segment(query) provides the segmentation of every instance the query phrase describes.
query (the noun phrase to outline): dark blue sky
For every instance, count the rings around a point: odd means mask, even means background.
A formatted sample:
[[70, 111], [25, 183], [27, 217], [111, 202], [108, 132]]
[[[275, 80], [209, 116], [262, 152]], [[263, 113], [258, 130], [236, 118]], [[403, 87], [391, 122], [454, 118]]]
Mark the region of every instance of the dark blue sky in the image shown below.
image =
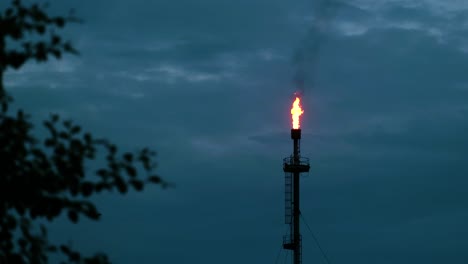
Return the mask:
[[[69, 27], [65, 31], [82, 55], [38, 65], [31, 62], [20, 71], [6, 73], [6, 86], [20, 104], [38, 120], [54, 112], [74, 120], [98, 135], [107, 136], [128, 151], [148, 145], [158, 152], [159, 174], [177, 185], [174, 189], [147, 188], [143, 193], [131, 193], [123, 197], [113, 193], [95, 198], [104, 217], [98, 222], [83, 221], [77, 226], [62, 220], [51, 223], [50, 237], [57, 242], [72, 241], [75, 248], [90, 253], [102, 250], [117, 264], [144, 263], [274, 263], [285, 233], [282, 158], [291, 154], [289, 109], [295, 87], [293, 80], [299, 68], [305, 80], [302, 153], [312, 159], [310, 176], [302, 179], [302, 212], [333, 263], [400, 263], [467, 263], [468, 207], [467, 179], [468, 129], [468, 1], [407, 0], [391, 1], [354, 0], [326, 5], [312, 1], [245, 0], [229, 1], [213, 0], [103, 1], [51, 1], [51, 11], [62, 13], [73, 7], [86, 23]], [[303, 232], [304, 263], [325, 263], [305, 226]], [[303, 57], [300, 65], [294, 57], [295, 53]]]

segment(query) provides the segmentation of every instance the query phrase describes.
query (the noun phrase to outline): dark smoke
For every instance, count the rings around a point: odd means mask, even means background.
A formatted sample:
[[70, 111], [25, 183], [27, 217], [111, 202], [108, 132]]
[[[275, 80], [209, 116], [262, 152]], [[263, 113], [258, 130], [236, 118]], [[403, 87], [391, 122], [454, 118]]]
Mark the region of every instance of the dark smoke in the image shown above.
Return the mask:
[[[295, 70], [293, 80], [296, 90], [300, 94], [304, 94], [306, 87], [313, 87], [315, 86], [317, 66], [319, 58], [319, 54], [322, 46], [330, 29], [331, 23], [340, 5], [339, 2], [331, 0], [318, 0], [313, 7], [311, 26], [299, 46], [294, 52], [293, 57], [293, 62]], [[311, 79], [306, 79], [307, 76]]]

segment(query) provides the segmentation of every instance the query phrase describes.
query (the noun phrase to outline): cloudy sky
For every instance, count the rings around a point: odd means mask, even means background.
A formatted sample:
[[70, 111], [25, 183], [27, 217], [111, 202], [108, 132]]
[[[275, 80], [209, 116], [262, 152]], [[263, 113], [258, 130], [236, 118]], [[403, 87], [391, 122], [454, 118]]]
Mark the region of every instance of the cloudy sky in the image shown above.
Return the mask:
[[[97, 135], [107, 136], [127, 151], [148, 145], [158, 152], [158, 172], [166, 180], [175, 183], [176, 188], [164, 190], [153, 186], [140, 193], [100, 195], [95, 199], [103, 215], [100, 222], [82, 221], [76, 226], [60, 219], [51, 225], [50, 236], [56, 242], [72, 241], [74, 247], [88, 253], [105, 251], [116, 264], [145, 263], [270, 263], [290, 261], [280, 246], [285, 233], [282, 158], [291, 154], [289, 111], [298, 76], [304, 81], [302, 154], [311, 158], [311, 173], [302, 179], [302, 212], [332, 263], [467, 263], [468, 207], [467, 179], [468, 129], [468, 2], [459, 0], [352, 0], [340, 2], [301, 0], [172, 0], [52, 1], [50, 11], [61, 15], [71, 8], [86, 22], [68, 27], [64, 32], [82, 54], [38, 65], [31, 62], [20, 71], [9, 71], [4, 82], [17, 101], [39, 121], [54, 112], [72, 119]], [[303, 226], [303, 263], [325, 263], [309, 231]]]

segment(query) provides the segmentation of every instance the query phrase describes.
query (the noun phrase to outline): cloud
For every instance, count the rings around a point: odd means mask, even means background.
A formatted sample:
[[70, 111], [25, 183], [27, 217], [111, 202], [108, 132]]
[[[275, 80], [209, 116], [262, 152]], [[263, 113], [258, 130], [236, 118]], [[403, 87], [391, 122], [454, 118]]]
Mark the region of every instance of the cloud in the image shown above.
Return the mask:
[[229, 77], [229, 73], [223, 73], [205, 72], [187, 69], [182, 66], [173, 65], [169, 64], [165, 64], [154, 67], [151, 67], [138, 72], [122, 71], [117, 73], [118, 76], [138, 82], [161, 82], [169, 84], [174, 84], [179, 82], [194, 83], [214, 82], [218, 82]]
[[190, 71], [185, 69], [181, 67], [169, 65], [164, 65], [154, 68], [148, 69], [147, 72], [157, 74], [165, 80], [170, 83], [181, 80], [183, 81], [192, 82], [218, 81], [222, 78], [222, 74], [217, 74], [205, 72]]
[[445, 16], [451, 13], [462, 12], [468, 10], [468, 5], [466, 1], [460, 0], [443, 1], [431, 0], [422, 0], [418, 1], [404, 0], [387, 0], [383, 1], [361, 0], [354, 0], [350, 2], [366, 10], [379, 11], [386, 9], [392, 8], [396, 6], [400, 6], [408, 8], [415, 8], [420, 9], [425, 11], [429, 11], [434, 14], [441, 15]]
[[69, 55], [59, 60], [53, 59], [46, 63], [41, 63], [31, 62], [27, 63], [17, 71], [11, 71], [11, 73], [16, 74], [24, 74], [47, 73], [64, 73], [62, 74], [70, 73], [74, 73], [82, 64], [79, 58]]
[[[291, 153], [289, 109], [292, 68], [286, 55], [290, 54], [313, 20], [310, 2], [260, 1], [206, 1], [199, 3], [184, 1], [138, 1], [131, 5], [124, 1], [78, 4], [87, 24], [73, 30], [81, 40], [78, 48], [83, 54], [77, 63], [32, 67], [22, 74], [9, 74], [6, 81], [23, 88], [15, 90], [15, 98], [34, 113], [60, 111], [100, 136], [105, 135], [126, 149], [149, 145], [158, 151], [159, 172], [165, 179], [177, 183], [174, 190], [149, 189], [142, 196], [134, 195], [119, 199], [111, 195], [99, 205], [107, 217], [100, 224], [70, 227], [60, 222], [52, 238], [74, 239], [79, 250], [83, 244], [90, 251], [103, 249], [121, 263], [132, 262], [131, 256], [141, 256], [140, 263], [161, 262], [213, 262], [204, 255], [204, 244], [215, 244], [218, 254], [213, 259], [228, 255], [227, 263], [241, 263], [246, 255], [253, 261], [264, 261], [271, 249], [279, 247], [283, 230], [283, 176], [281, 159]], [[321, 48], [315, 74], [317, 85], [303, 96], [304, 108], [302, 154], [311, 158], [311, 174], [302, 183], [302, 210], [336, 262], [363, 263], [385, 263], [387, 256], [398, 256], [396, 263], [415, 262], [410, 259], [444, 256], [465, 257], [443, 247], [440, 241], [456, 241], [456, 234], [442, 235], [447, 224], [458, 224], [455, 217], [466, 220], [466, 215], [458, 212], [466, 207], [466, 135], [467, 95], [466, 54], [457, 49], [463, 45], [462, 18], [435, 14], [415, 1], [354, 1], [338, 8], [325, 41]], [[313, 240], [304, 232], [304, 257], [320, 261], [312, 248]], [[240, 256], [231, 253], [243, 247], [246, 237], [257, 245]], [[123, 225], [128, 227], [122, 236], [135, 242], [130, 248], [114, 234]], [[89, 233], [100, 235], [100, 243], [89, 243]], [[462, 251], [464, 242], [454, 243], [453, 248]], [[148, 241], [152, 241], [157, 251], [147, 250]], [[62, 89], [43, 89], [52, 85]], [[422, 1], [435, 7], [436, 2]], [[434, 231], [424, 237], [424, 230]], [[466, 232], [460, 224], [457, 231]], [[184, 250], [183, 257], [175, 253]], [[227, 239], [218, 238], [222, 232]], [[441, 7], [455, 11], [455, 7]]]
[[[446, 3], [452, 1], [446, 1], [440, 4], [433, 1], [416, 2], [412, 1], [353, 1], [345, 3], [339, 2], [333, 6], [333, 17], [325, 24], [320, 20], [322, 15], [308, 13], [296, 14], [294, 23], [303, 25], [305, 27], [312, 25], [316, 27], [320, 27], [322, 31], [328, 33], [325, 35], [336, 34], [352, 37], [359, 37], [373, 30], [390, 30], [395, 29], [399, 30], [418, 31], [422, 32], [435, 39], [440, 43], [449, 43], [456, 44], [460, 47], [466, 46], [467, 41], [463, 38], [457, 28], [467, 22], [463, 17], [463, 11], [466, 5], [462, 3]], [[319, 36], [314, 36], [316, 42]], [[431, 10], [435, 12], [427, 12]]]
[[371, 27], [367, 27], [361, 24], [359, 24], [351, 22], [340, 22], [342, 23], [338, 23], [337, 27], [338, 29], [343, 35], [348, 36], [357, 36], [365, 34], [369, 29]]
[[72, 84], [79, 82], [79, 79], [75, 75], [79, 70], [82, 64], [79, 58], [70, 56], [66, 56], [61, 60], [52, 59], [47, 63], [39, 63], [32, 61], [26, 63], [23, 67], [18, 70], [8, 70], [5, 74], [5, 84], [7, 90], [13, 89], [15, 90], [29, 88], [32, 86], [49, 89], [67, 89]]
[[286, 59], [286, 56], [283, 55], [278, 52], [271, 49], [262, 49], [257, 53], [260, 58], [265, 61], [270, 62], [274, 60], [282, 60]]

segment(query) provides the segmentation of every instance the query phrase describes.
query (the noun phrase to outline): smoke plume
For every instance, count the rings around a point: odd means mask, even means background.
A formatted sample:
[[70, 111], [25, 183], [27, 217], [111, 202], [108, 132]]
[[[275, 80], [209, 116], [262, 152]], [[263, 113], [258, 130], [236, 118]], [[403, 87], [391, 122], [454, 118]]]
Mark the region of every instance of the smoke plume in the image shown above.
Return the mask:
[[301, 94], [305, 93], [306, 87], [314, 87], [316, 79], [316, 68], [318, 63], [320, 51], [327, 34], [330, 30], [331, 22], [334, 17], [339, 6], [339, 2], [331, 0], [318, 0], [313, 7], [313, 10], [310, 28], [298, 47], [293, 54], [293, 62], [295, 71], [293, 80], [297, 93]]

